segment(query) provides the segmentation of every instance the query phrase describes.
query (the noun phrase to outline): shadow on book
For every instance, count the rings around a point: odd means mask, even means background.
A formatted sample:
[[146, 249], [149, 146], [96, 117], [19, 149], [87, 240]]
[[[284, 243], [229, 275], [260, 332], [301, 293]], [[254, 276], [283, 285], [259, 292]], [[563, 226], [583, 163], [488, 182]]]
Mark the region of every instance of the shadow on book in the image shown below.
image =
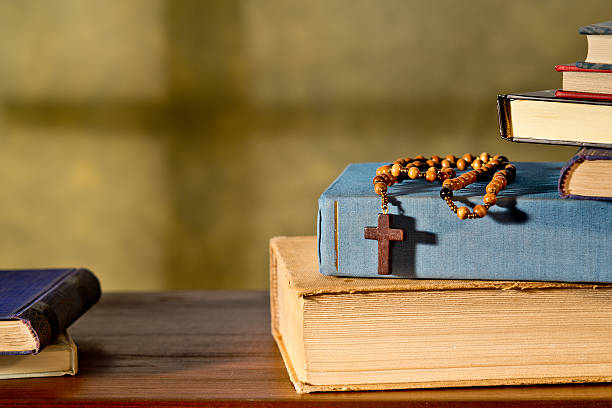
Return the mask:
[[[499, 197], [498, 201], [491, 211], [487, 212], [487, 217], [501, 224], [519, 224], [524, 223], [530, 218], [525, 212], [518, 209], [516, 199], [509, 197]], [[390, 205], [396, 207], [399, 214], [399, 216], [405, 216], [405, 211], [401, 202], [394, 197], [389, 196], [389, 201]], [[473, 209], [477, 204], [464, 197], [455, 197], [454, 200], [468, 207], [473, 211]], [[441, 201], [441, 211], [448, 211], [445, 203]], [[503, 211], [499, 211], [500, 207]], [[449, 211], [449, 216], [452, 215]]]
[[[416, 278], [415, 267], [417, 244], [433, 245], [437, 245], [438, 242], [436, 234], [426, 231], [418, 231], [416, 228], [416, 222], [415, 218], [404, 215], [405, 213], [399, 201], [390, 199], [390, 204], [396, 206], [400, 215], [391, 215], [391, 227], [405, 231], [406, 237], [404, 241], [393, 241], [390, 243], [391, 247], [392, 268], [391, 272], [393, 275], [411, 278]], [[487, 217], [500, 224], [513, 224], [526, 222], [529, 218], [527, 214], [517, 208], [515, 199], [505, 199], [498, 202], [496, 206], [502, 208], [502, 211], [492, 211], [487, 214]], [[464, 198], [457, 198], [456, 201], [472, 209], [476, 204]], [[479, 222], [477, 220], [471, 221], [464, 221], [465, 222]], [[461, 222], [458, 220], [449, 220], [452, 221]]]
[[[516, 207], [516, 199], [500, 197], [495, 206], [487, 213], [486, 217], [491, 219], [496, 222], [502, 224], [519, 224], [524, 223], [530, 218], [527, 214]], [[459, 197], [455, 197], [455, 201], [468, 207], [473, 211], [474, 206], [478, 204], [465, 198]], [[501, 207], [502, 211], [499, 210]]]
[[437, 236], [433, 233], [425, 231], [417, 231], [415, 218], [402, 215], [392, 215], [390, 220], [392, 228], [401, 229], [405, 231], [406, 237], [404, 241], [391, 241], [391, 252], [392, 266], [391, 273], [397, 276], [416, 278], [415, 268], [415, 264], [417, 244], [437, 245]]

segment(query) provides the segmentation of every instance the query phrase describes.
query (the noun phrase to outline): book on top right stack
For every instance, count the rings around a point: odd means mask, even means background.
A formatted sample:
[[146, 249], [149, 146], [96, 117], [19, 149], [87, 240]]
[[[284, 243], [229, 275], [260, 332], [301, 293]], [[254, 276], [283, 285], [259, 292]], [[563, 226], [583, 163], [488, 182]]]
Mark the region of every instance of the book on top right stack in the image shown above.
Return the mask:
[[563, 167], [558, 184], [559, 192], [562, 198], [581, 199], [612, 200], [612, 21], [608, 21], [581, 27], [579, 33], [587, 37], [588, 47], [586, 60], [568, 64], [562, 64], [555, 67], [556, 71], [562, 73], [562, 89], [514, 94], [499, 95], [497, 100], [501, 137], [510, 141], [546, 144], [573, 145], [582, 147]]

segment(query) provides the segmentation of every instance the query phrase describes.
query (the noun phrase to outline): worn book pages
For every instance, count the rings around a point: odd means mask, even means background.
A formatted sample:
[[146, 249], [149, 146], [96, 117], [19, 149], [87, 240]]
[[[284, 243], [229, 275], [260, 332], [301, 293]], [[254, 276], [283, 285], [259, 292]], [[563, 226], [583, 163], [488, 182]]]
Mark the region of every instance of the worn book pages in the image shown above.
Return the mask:
[[322, 391], [373, 390], [444, 387], [564, 383], [571, 382], [599, 382], [612, 380], [612, 285], [595, 285], [548, 282], [524, 282], [341, 278], [325, 276], [317, 272], [316, 237], [277, 237], [270, 244], [272, 333], [278, 345], [295, 388], [300, 393]]

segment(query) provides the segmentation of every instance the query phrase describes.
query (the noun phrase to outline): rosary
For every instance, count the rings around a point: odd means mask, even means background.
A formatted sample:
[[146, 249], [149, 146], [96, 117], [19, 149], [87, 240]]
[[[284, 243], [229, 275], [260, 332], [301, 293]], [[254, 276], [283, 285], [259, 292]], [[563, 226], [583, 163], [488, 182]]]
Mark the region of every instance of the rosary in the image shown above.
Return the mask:
[[[390, 228], [387, 190], [389, 186], [407, 179], [425, 178], [428, 182], [441, 181], [442, 185], [440, 196], [454, 213], [462, 220], [481, 218], [486, 216], [488, 209], [497, 203], [497, 194], [509, 184], [516, 177], [516, 167], [510, 163], [505, 156], [497, 155], [491, 157], [488, 153], [484, 152], [475, 157], [468, 153], [458, 159], [453, 155], [448, 155], [443, 159], [435, 155], [428, 159], [422, 156], [418, 156], [414, 158], [401, 158], [396, 160], [391, 164], [379, 167], [373, 180], [375, 193], [381, 196], [381, 207], [382, 213], [378, 215], [378, 227], [364, 227], [364, 238], [378, 240], [378, 275], [390, 275], [390, 241], [403, 241], [405, 237], [405, 230]], [[459, 190], [477, 181], [490, 180], [483, 198], [484, 205], [476, 205], [472, 212], [466, 206], [458, 207], [453, 201], [453, 191]], [[457, 177], [454, 168], [465, 170], [470, 165], [472, 169]]]

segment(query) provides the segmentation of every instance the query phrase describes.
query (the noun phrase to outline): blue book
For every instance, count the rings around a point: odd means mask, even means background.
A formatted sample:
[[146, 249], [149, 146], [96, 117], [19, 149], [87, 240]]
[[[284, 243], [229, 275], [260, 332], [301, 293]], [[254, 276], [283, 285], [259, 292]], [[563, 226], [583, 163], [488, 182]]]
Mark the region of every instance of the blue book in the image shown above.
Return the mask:
[[36, 354], [49, 344], [71, 324], [99, 300], [101, 294], [99, 282], [92, 272], [86, 269], [73, 269], [9, 270], [0, 270], [0, 354]]
[[[390, 241], [390, 275], [383, 276], [402, 278], [512, 280], [586, 282], [612, 282], [612, 202], [561, 199], [557, 190], [558, 180], [563, 163], [524, 163], [515, 163], [517, 170], [516, 179], [498, 195], [497, 205], [490, 208], [485, 218], [460, 221], [439, 196], [440, 184], [417, 180], [407, 180], [389, 187], [390, 228], [404, 230], [404, 241]], [[364, 227], [377, 227], [381, 199], [373, 190], [372, 179], [381, 163], [350, 164], [320, 197], [318, 219], [318, 251], [320, 272], [326, 275], [350, 277], [382, 277], [378, 273], [378, 241], [364, 238]], [[477, 182], [455, 193], [455, 203], [471, 207], [481, 203], [487, 182]]]

